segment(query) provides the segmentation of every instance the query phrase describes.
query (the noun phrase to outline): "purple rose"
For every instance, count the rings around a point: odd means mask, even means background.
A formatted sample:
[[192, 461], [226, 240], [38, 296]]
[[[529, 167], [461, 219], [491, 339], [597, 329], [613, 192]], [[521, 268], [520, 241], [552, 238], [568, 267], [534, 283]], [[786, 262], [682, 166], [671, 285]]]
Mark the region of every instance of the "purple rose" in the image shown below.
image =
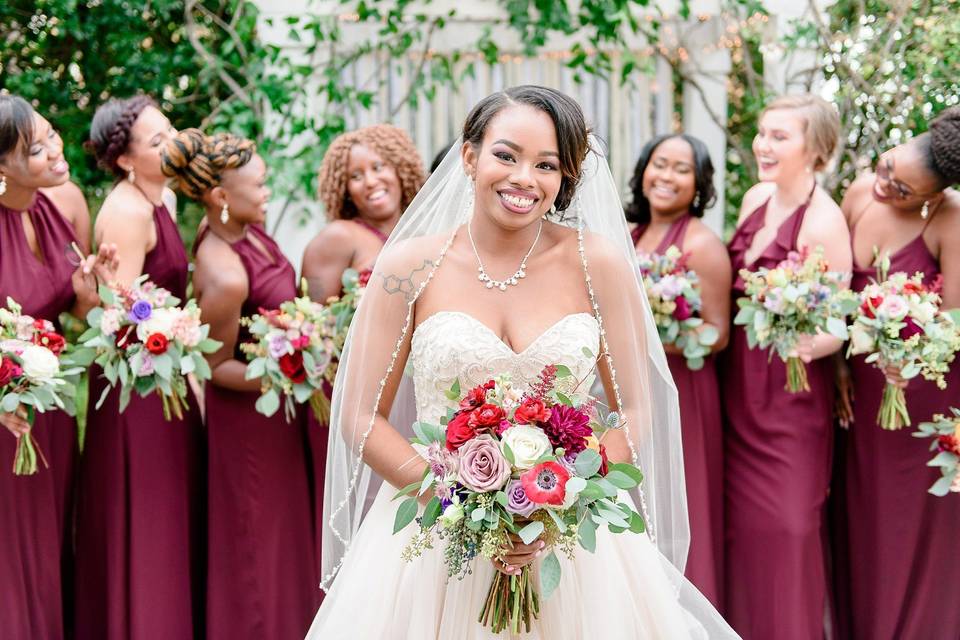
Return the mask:
[[524, 517], [528, 517], [537, 509], [538, 505], [530, 501], [520, 481], [518, 480], [512, 480], [507, 484], [506, 492], [508, 503], [506, 508], [508, 512]]
[[484, 493], [502, 488], [511, 475], [510, 466], [500, 450], [498, 442], [488, 435], [483, 435], [470, 440], [461, 446], [458, 452], [460, 460], [459, 465], [458, 479], [464, 486], [473, 491]]
[[148, 302], [144, 300], [137, 300], [132, 306], [128, 314], [128, 318], [133, 322], [138, 324], [150, 318], [152, 314], [152, 305]]

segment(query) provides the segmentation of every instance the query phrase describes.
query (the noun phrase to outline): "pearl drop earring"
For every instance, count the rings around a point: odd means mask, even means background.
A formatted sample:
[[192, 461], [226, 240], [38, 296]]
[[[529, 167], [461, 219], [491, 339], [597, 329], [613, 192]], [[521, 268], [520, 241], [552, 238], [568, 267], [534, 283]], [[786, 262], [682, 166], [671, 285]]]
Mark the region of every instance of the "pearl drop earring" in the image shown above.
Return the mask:
[[131, 183], [135, 183], [135, 173], [133, 169], [129, 169], [127, 176], [127, 180]]
[[229, 221], [229, 211], [228, 204], [224, 203], [220, 213], [220, 222], [223, 224], [227, 224]]
[[4, 176], [0, 176], [0, 196], [4, 195], [6, 193], [7, 187], [7, 180], [5, 174]]
[[921, 209], [921, 217], [924, 221], [929, 217], [929, 201], [924, 201], [923, 205]]

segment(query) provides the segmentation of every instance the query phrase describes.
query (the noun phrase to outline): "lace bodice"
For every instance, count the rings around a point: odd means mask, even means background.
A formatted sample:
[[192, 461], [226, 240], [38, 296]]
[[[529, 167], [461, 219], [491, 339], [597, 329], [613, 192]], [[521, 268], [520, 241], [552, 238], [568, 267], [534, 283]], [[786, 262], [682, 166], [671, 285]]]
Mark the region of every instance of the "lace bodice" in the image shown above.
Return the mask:
[[434, 423], [456, 404], [444, 395], [458, 378], [464, 391], [499, 375], [509, 374], [521, 390], [527, 383], [534, 381], [547, 364], [561, 364], [567, 366], [577, 379], [591, 375], [595, 362], [583, 353], [584, 346], [596, 355], [599, 350], [599, 329], [596, 319], [588, 313], [571, 314], [563, 317], [539, 336], [521, 353], [516, 352], [488, 327], [468, 314], [454, 311], [442, 311], [430, 316], [418, 326], [412, 338], [411, 353], [418, 419]]

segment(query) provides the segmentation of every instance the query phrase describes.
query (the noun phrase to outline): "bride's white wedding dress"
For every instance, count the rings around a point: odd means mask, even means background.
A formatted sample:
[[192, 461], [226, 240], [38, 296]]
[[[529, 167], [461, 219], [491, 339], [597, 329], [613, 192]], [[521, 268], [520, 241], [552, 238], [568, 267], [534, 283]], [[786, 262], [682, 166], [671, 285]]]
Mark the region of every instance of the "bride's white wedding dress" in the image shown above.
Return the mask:
[[[307, 637], [312, 640], [367, 639], [428, 640], [474, 640], [498, 638], [477, 621], [495, 570], [489, 561], [477, 557], [472, 573], [462, 580], [447, 578], [441, 542], [412, 562], [403, 561], [400, 554], [413, 532], [412, 526], [396, 535], [391, 534], [397, 503], [390, 500], [397, 491], [385, 482], [360, 528]], [[663, 557], [647, 536], [627, 533], [614, 535], [603, 529], [597, 532], [596, 554], [578, 548], [573, 561], [558, 553], [562, 569], [561, 585], [550, 597], [541, 601], [541, 610], [532, 632], [521, 637], [542, 640], [579, 640], [593, 637], [614, 640], [709, 638], [737, 637], [710, 605]], [[584, 346], [594, 353], [599, 351], [599, 327], [593, 315], [582, 313], [564, 316], [520, 353], [513, 351], [490, 329], [464, 312], [441, 311], [423, 321], [413, 334], [410, 355], [419, 418], [435, 423], [453, 403], [444, 394], [458, 378], [463, 389], [471, 388], [499, 374], [510, 373], [515, 382], [533, 381], [546, 364], [565, 364], [578, 378], [590, 373], [595, 364], [582, 353]]]

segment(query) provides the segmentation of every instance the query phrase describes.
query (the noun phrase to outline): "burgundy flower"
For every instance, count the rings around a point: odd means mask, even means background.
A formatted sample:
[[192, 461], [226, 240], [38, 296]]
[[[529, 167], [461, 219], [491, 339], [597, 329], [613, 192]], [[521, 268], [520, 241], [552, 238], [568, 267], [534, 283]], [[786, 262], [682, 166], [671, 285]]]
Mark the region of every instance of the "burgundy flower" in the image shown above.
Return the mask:
[[4, 357], [0, 362], [0, 387], [4, 386], [10, 382], [14, 378], [19, 374], [17, 372], [19, 368], [16, 363], [12, 359]]
[[285, 376], [295, 383], [301, 383], [305, 381], [307, 376], [303, 363], [303, 356], [301, 351], [296, 351], [292, 354], [285, 354], [279, 358], [278, 364], [281, 371]]
[[609, 461], [605, 446], [601, 443], [599, 447], [599, 451], [601, 458], [601, 465], [599, 470], [600, 476], [606, 476], [609, 471]]
[[47, 348], [56, 355], [58, 355], [62, 352], [66, 345], [65, 339], [60, 335], [51, 331], [45, 331], [35, 335], [34, 342], [39, 345]]
[[902, 340], [906, 340], [915, 335], [921, 334], [924, 332], [922, 327], [911, 317], [905, 317], [905, 326], [900, 329], [900, 337]]
[[583, 411], [564, 405], [558, 405], [553, 407], [548, 421], [543, 424], [543, 429], [554, 448], [560, 447], [564, 448], [566, 453], [578, 453], [586, 447], [586, 438], [592, 434], [592, 430], [589, 425], [589, 418]]
[[689, 319], [693, 314], [687, 299], [681, 296], [674, 300], [676, 306], [672, 316], [679, 321], [683, 321]]

